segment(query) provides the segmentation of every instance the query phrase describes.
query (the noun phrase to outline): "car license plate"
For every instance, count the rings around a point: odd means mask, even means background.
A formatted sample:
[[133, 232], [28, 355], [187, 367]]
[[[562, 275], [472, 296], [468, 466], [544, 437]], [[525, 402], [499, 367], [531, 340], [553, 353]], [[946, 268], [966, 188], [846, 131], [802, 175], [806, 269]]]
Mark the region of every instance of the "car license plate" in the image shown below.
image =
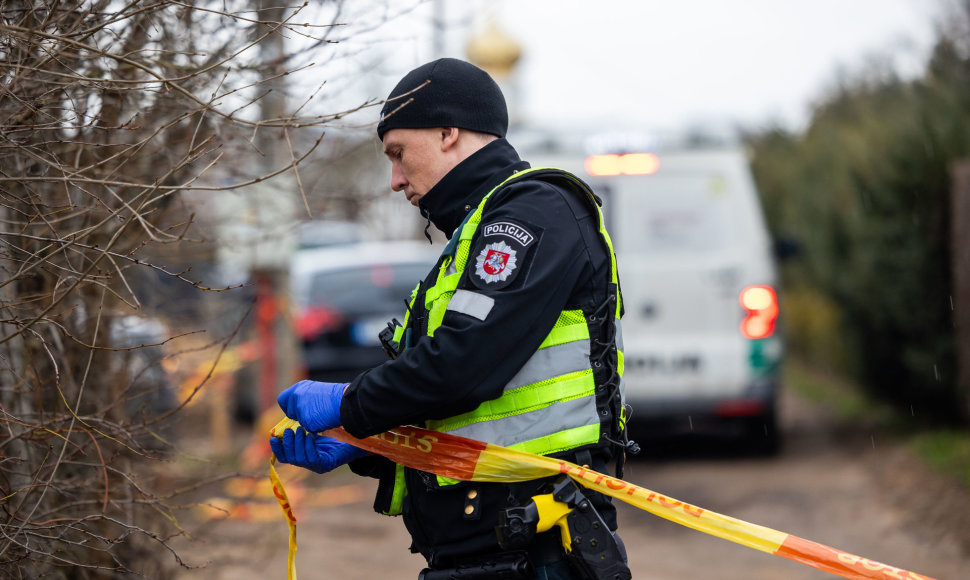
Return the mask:
[[625, 361], [625, 366], [627, 370], [643, 373], [671, 375], [678, 374], [696, 374], [702, 370], [702, 358], [696, 354], [679, 354], [672, 356], [653, 355], [639, 356], [626, 356]]
[[382, 317], [373, 317], [356, 321], [351, 328], [351, 337], [355, 344], [362, 346], [376, 346], [380, 344], [379, 338], [379, 334], [387, 325], [389, 319]]

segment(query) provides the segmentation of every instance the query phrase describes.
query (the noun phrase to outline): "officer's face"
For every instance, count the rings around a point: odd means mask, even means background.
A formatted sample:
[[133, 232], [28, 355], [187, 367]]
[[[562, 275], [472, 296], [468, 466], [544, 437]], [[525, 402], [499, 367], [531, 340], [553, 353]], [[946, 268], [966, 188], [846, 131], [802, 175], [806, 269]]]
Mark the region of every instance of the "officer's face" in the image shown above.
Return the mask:
[[419, 199], [429, 191], [454, 165], [447, 140], [443, 135], [443, 129], [393, 129], [384, 134], [383, 142], [384, 152], [392, 164], [391, 187], [393, 191], [403, 191], [411, 205], [417, 206]]

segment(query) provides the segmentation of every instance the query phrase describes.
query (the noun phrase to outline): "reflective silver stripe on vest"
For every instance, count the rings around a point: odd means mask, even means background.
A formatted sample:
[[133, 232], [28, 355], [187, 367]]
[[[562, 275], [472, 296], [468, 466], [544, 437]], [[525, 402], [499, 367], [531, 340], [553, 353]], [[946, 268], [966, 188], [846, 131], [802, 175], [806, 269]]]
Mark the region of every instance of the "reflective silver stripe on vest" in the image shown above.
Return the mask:
[[475, 423], [448, 431], [448, 433], [481, 441], [486, 441], [502, 446], [509, 446], [577, 427], [599, 424], [594, 394], [590, 396], [554, 403], [544, 408], [521, 414]]
[[504, 392], [559, 376], [590, 369], [590, 349], [588, 340], [580, 340], [561, 344], [537, 350], [504, 387]]
[[446, 310], [462, 313], [484, 321], [493, 307], [495, 302], [494, 298], [478, 293], [466, 290], [460, 289], [455, 291], [447, 305]]

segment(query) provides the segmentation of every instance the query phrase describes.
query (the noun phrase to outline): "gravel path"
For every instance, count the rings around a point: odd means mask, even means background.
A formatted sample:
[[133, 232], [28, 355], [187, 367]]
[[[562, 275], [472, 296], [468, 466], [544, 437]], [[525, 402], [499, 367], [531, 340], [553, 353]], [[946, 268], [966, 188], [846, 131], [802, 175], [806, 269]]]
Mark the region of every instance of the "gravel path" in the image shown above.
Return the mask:
[[[970, 578], [970, 491], [932, 474], [900, 446], [868, 434], [835, 427], [820, 410], [787, 393], [780, 404], [785, 444], [779, 457], [765, 458], [707, 454], [637, 460], [627, 468], [627, 480], [691, 504], [821, 543], [837, 549], [942, 580]], [[318, 488], [291, 485], [299, 520], [298, 570], [300, 579], [415, 579], [424, 560], [408, 552], [409, 539], [399, 519], [380, 516], [370, 510], [374, 484], [343, 471], [307, 480]], [[621, 504], [620, 513], [621, 534], [629, 550], [634, 578], [662, 580], [705, 578], [732, 580], [835, 578], [810, 567], [690, 530]], [[275, 504], [264, 510], [251, 510], [248, 517], [207, 523], [191, 543], [176, 542], [181, 557], [191, 564], [210, 562], [204, 569], [179, 571], [175, 578], [212, 580], [286, 578], [286, 527]], [[284, 471], [284, 481], [291, 481], [295, 472]]]

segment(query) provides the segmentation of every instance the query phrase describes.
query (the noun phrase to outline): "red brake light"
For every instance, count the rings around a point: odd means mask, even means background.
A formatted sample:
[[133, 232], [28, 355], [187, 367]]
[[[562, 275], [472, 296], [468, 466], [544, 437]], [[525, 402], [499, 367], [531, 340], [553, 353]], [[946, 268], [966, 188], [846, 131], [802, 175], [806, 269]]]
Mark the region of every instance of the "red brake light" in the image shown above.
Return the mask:
[[776, 292], [770, 286], [750, 286], [741, 291], [739, 299], [742, 306], [746, 311], [746, 315], [740, 326], [743, 336], [750, 339], [757, 339], [769, 337], [774, 331], [779, 312]]
[[714, 412], [717, 417], [749, 417], [760, 416], [765, 412], [766, 406], [765, 401], [758, 399], [744, 399], [735, 401], [727, 401], [717, 405]]
[[342, 316], [337, 312], [325, 308], [317, 307], [310, 307], [301, 314], [297, 320], [296, 329], [299, 336], [304, 340], [313, 340], [325, 332], [336, 329], [342, 322]]
[[615, 154], [593, 155], [587, 158], [584, 165], [588, 174], [592, 176], [643, 175], [655, 173], [659, 167], [659, 158], [653, 153], [629, 153], [627, 154]]

